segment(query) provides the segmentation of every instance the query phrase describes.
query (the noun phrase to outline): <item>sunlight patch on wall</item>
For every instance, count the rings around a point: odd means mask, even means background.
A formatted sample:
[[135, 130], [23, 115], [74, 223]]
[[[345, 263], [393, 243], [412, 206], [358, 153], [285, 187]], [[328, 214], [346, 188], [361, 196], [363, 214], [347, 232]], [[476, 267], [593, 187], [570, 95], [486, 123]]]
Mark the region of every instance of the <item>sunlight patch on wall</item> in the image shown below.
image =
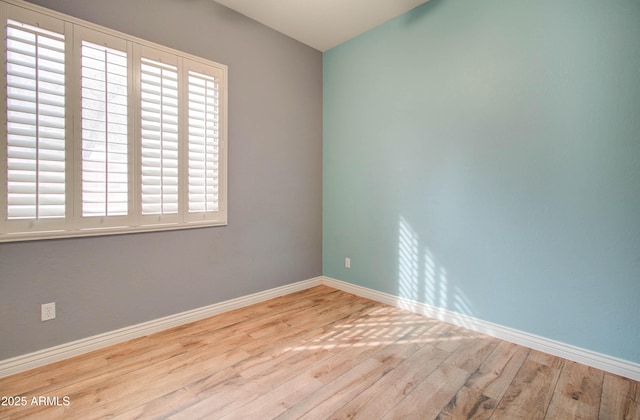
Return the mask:
[[419, 234], [405, 218], [401, 216], [398, 223], [398, 288], [399, 296], [414, 301], [453, 311], [467, 315], [474, 315], [473, 305], [458, 285], [452, 284], [446, 268], [439, 263], [433, 251], [425, 245]]
[[400, 217], [399, 230], [399, 243], [398, 247], [399, 253], [398, 257], [399, 263], [399, 278], [400, 296], [410, 299], [419, 301], [422, 296], [420, 296], [420, 290], [421, 286], [419, 282], [419, 254], [418, 256], [419, 244], [418, 235], [404, 219]]

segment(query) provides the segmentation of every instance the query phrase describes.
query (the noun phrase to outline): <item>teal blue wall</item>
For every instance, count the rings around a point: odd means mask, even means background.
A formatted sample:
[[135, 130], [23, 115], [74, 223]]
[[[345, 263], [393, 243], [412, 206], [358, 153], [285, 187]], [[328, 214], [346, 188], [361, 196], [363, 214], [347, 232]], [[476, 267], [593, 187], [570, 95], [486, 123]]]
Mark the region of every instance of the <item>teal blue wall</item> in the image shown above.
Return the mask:
[[[324, 54], [323, 215], [323, 269], [324, 275], [635, 362], [640, 362], [640, 6], [638, 0], [433, 0]], [[351, 257], [352, 269], [344, 269], [344, 257]]]

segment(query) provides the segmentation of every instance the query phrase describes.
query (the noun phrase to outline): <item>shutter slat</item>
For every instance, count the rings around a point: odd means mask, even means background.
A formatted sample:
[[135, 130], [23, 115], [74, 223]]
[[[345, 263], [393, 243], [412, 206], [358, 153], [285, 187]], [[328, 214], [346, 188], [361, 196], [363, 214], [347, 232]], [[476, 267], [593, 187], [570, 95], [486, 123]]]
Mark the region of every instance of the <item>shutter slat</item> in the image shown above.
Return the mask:
[[128, 209], [128, 114], [126, 52], [84, 41], [81, 48], [82, 120], [82, 213], [84, 217], [102, 217], [127, 215]]
[[63, 36], [39, 28], [8, 21], [7, 30], [6, 56], [7, 86], [7, 219], [25, 219], [64, 218], [66, 198], [65, 125], [65, 52]]
[[215, 103], [217, 95], [217, 84], [214, 78], [196, 72], [190, 71], [188, 79], [188, 136], [189, 140], [188, 149], [189, 158], [188, 163], [188, 202], [189, 212], [194, 213], [218, 211], [218, 156], [216, 152], [218, 143], [217, 132], [212, 129], [218, 118], [218, 109]]
[[144, 58], [141, 73], [141, 118], [142, 138], [141, 142], [142, 202], [142, 214], [175, 214], [178, 210], [178, 139], [177, 68]]

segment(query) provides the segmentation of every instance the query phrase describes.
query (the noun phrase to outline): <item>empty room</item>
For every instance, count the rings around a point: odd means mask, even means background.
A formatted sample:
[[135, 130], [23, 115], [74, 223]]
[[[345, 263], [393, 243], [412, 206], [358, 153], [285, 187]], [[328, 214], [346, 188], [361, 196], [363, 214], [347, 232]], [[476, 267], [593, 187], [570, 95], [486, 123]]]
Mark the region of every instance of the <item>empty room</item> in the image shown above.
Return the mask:
[[0, 0], [3, 40], [0, 170], [0, 418], [340, 419], [640, 419], [640, 1], [546, 0], [532, 2], [500, 0], [362, 0], [324, 1], [258, 0]]

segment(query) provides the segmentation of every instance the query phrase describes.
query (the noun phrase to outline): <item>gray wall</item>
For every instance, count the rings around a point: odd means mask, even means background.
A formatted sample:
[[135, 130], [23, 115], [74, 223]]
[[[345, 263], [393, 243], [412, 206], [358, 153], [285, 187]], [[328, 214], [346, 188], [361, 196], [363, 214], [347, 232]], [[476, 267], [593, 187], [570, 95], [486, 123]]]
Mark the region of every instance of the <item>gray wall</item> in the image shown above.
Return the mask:
[[[33, 0], [36, 4], [135, 36], [228, 65], [229, 71], [229, 226], [178, 231], [0, 244], [0, 360], [116, 329], [321, 275], [322, 79], [322, 53], [269, 29], [210, 0]], [[54, 301], [57, 305], [57, 319], [44, 323], [39, 320], [40, 304]]]

